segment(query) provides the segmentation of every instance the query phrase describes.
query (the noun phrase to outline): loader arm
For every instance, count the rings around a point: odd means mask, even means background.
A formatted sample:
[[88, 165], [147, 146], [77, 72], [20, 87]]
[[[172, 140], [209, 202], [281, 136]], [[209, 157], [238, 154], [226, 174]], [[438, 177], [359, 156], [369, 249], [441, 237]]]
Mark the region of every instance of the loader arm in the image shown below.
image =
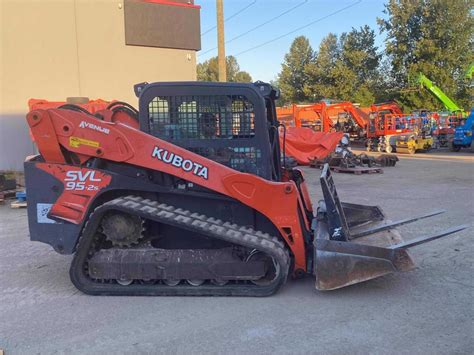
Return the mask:
[[[96, 158], [128, 164], [166, 173], [214, 191], [239, 201], [266, 216], [278, 229], [294, 256], [295, 269], [307, 270], [303, 232], [303, 228], [309, 229], [310, 223], [300, 211], [304, 210], [298, 189], [294, 181], [272, 182], [251, 174], [242, 173], [192, 152], [123, 124], [101, 121], [95, 117], [81, 112], [57, 109], [31, 111], [27, 116], [27, 120], [40, 152], [46, 163], [42, 164], [45, 169], [49, 169], [66, 187], [67, 181], [64, 169], [60, 166], [74, 160], [79, 160], [78, 169], [79, 171], [90, 158]], [[72, 189], [65, 189], [50, 210], [49, 216], [78, 224], [83, 222], [95, 195]], [[302, 215], [304, 222], [299, 222]]]

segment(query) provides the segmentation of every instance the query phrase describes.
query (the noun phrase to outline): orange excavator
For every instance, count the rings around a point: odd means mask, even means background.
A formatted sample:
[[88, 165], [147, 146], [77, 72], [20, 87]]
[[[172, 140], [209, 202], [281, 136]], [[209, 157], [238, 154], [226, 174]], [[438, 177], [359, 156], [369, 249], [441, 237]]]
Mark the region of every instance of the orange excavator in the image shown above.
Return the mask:
[[366, 132], [368, 121], [368, 114], [361, 109], [357, 107], [352, 103], [347, 101], [345, 102], [340, 102], [328, 105], [326, 109], [331, 120], [331, 125], [335, 131], [341, 131], [349, 134], [352, 139], [365, 139]]
[[370, 105], [371, 112], [380, 113], [385, 113], [397, 115], [403, 115], [403, 112], [399, 105], [394, 101], [393, 101], [388, 102], [375, 104]]
[[[28, 220], [31, 239], [49, 244], [60, 254], [74, 254], [70, 270], [71, 281], [81, 291], [94, 295], [160, 295], [267, 296], [279, 291], [290, 275], [296, 278], [314, 274], [317, 290], [332, 290], [399, 271], [411, 270], [415, 266], [407, 249], [466, 228], [462, 226], [404, 242], [395, 227], [442, 213], [438, 211], [389, 223], [379, 207], [340, 202], [327, 163], [320, 176], [322, 197], [314, 210], [302, 170], [284, 167], [274, 102], [280, 94], [270, 84], [181, 82], [136, 84], [135, 92], [139, 99], [138, 115], [124, 103], [93, 114], [75, 106], [32, 110], [27, 114], [27, 121], [39, 151], [38, 155], [28, 157], [25, 163], [26, 187], [28, 191]], [[129, 120], [118, 119], [118, 106], [121, 115], [130, 115]]]
[[303, 127], [311, 128], [315, 131], [328, 132], [341, 132], [348, 133], [353, 137], [364, 137], [368, 119], [368, 115], [350, 102], [342, 102], [331, 104], [327, 104], [324, 102], [312, 103], [314, 104], [300, 105], [294, 104], [290, 106], [282, 107], [277, 107], [277, 116], [280, 122], [286, 126]]
[[327, 112], [327, 105], [323, 102], [311, 104], [303, 105], [292, 104], [291, 106], [279, 107], [276, 108], [276, 112], [278, 120], [287, 127], [295, 127], [310, 128], [315, 131], [320, 132], [329, 132], [331, 127], [331, 122]]

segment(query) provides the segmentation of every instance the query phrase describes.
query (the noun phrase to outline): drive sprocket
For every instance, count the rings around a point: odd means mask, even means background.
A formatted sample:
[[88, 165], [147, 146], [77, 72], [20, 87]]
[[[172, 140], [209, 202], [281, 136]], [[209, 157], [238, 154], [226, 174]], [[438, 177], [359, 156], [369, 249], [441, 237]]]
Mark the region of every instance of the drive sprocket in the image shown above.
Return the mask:
[[129, 247], [135, 244], [138, 244], [139, 240], [143, 237], [143, 221], [139, 216], [131, 215], [120, 212], [115, 212], [105, 215], [101, 222], [102, 232], [106, 237], [114, 246], [123, 247]]

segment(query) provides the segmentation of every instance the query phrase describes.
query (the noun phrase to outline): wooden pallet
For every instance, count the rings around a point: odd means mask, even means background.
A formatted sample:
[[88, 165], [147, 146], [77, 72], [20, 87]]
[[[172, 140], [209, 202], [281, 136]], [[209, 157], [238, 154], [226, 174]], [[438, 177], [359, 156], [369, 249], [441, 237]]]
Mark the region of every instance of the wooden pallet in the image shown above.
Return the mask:
[[10, 206], [11, 206], [11, 208], [17, 209], [22, 208], [26, 208], [27, 206], [27, 201], [15, 200], [17, 201], [12, 202]]
[[371, 174], [378, 173], [383, 174], [383, 170], [382, 168], [378, 168], [372, 167], [374, 168], [364, 167], [347, 168], [337, 167], [331, 167], [331, 168], [334, 172], [343, 173], [350, 173], [358, 175], [365, 174]]

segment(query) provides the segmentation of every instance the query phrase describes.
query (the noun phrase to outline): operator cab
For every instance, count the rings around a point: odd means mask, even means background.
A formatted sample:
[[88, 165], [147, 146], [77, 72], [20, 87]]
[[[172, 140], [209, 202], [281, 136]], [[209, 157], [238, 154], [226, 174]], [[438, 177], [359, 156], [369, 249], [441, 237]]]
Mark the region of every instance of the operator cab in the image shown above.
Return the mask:
[[277, 119], [274, 101], [279, 97], [279, 92], [270, 85], [262, 82], [250, 83], [183, 82], [168, 82], [166, 83], [143, 83], [135, 85], [135, 92], [139, 99], [139, 114], [140, 130], [239, 171], [254, 174], [269, 180], [281, 181], [281, 169]]

